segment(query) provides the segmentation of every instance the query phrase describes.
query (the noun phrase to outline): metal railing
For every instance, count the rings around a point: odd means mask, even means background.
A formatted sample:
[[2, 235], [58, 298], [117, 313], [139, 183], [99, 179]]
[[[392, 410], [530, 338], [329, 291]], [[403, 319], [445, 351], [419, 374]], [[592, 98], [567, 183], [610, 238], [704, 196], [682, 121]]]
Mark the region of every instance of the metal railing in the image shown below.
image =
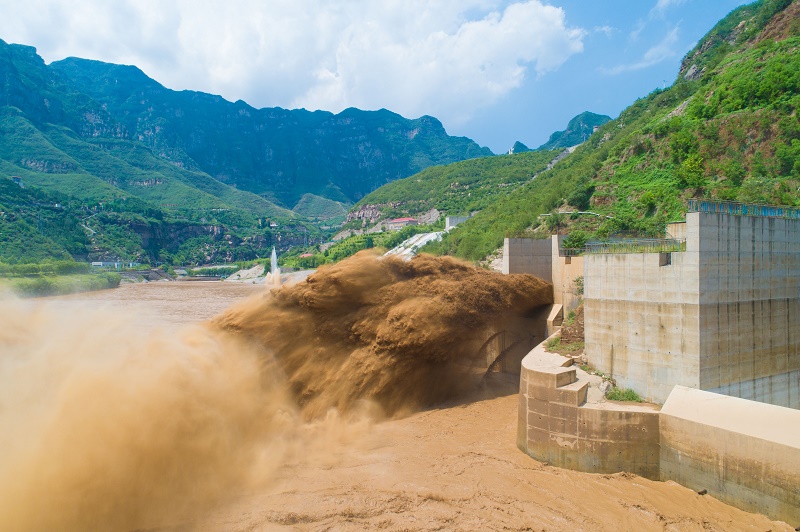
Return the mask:
[[671, 252], [681, 252], [686, 250], [686, 238], [681, 239], [631, 239], [617, 240], [602, 242], [587, 242], [583, 248], [563, 248], [559, 249], [559, 256], [564, 257], [578, 256], [584, 254], [603, 254], [644, 253]]
[[579, 256], [585, 253], [586, 247], [582, 247], [580, 248], [559, 248], [559, 257], [568, 257]]
[[687, 212], [717, 213], [733, 215], [777, 218], [796, 219], [800, 219], [800, 208], [796, 208], [784, 206], [775, 206], [732, 202], [699, 200], [688, 200]]
[[609, 253], [645, 253], [668, 252], [678, 252], [685, 251], [686, 247], [686, 239], [636, 239], [602, 242], [593, 242], [587, 243], [585, 247], [586, 253], [592, 254]]

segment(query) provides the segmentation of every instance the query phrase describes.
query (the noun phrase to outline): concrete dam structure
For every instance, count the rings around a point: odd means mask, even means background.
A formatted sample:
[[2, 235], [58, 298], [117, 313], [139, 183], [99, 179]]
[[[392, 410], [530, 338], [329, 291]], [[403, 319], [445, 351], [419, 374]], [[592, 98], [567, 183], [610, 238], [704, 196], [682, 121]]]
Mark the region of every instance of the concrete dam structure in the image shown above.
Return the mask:
[[517, 446], [532, 458], [556, 466], [591, 473], [631, 472], [652, 480], [675, 481], [698, 492], [703, 490], [718, 499], [748, 511], [761, 513], [797, 526], [800, 522], [800, 411], [675, 385], [664, 406], [606, 401], [591, 393], [586, 373], [572, 366], [572, 359], [546, 352], [541, 343], [523, 359], [520, 380]]
[[631, 387], [648, 400], [664, 403], [675, 384], [793, 408], [800, 408], [800, 220], [765, 216], [733, 215], [710, 212], [687, 213], [685, 251], [664, 253], [601, 253], [584, 255], [586, 354], [593, 366], [612, 375], [621, 387]]
[[652, 479], [672, 480], [747, 510], [760, 512], [798, 526], [800, 517], [800, 210], [711, 202], [691, 202], [685, 223], [670, 224], [668, 240], [614, 242], [587, 246], [579, 258], [560, 248], [560, 237], [544, 240], [507, 239], [503, 273], [532, 273], [553, 281], [555, 304], [551, 311], [547, 334], [555, 333], [565, 310], [578, 304], [573, 286], [577, 273], [562, 274], [572, 264], [581, 263], [584, 289], [585, 353], [590, 365], [614, 379], [619, 387], [634, 389], [647, 400], [664, 406], [637, 406], [610, 402], [586, 392], [587, 373], [570, 367], [572, 360], [545, 352], [541, 343], [522, 360], [520, 387], [518, 447], [537, 460], [581, 471], [608, 473], [630, 471]]

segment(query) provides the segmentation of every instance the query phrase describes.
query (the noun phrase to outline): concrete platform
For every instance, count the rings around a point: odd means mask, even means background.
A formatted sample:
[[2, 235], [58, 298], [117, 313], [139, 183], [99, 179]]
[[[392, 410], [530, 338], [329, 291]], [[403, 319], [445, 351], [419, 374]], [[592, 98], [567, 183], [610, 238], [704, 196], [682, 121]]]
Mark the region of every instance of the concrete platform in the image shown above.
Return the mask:
[[716, 498], [749, 511], [758, 512], [783, 520], [794, 526], [800, 525], [800, 411], [792, 409], [679, 386], [675, 386], [662, 409], [660, 420], [661, 456], [661, 480], [673, 480], [695, 490], [705, 490]]

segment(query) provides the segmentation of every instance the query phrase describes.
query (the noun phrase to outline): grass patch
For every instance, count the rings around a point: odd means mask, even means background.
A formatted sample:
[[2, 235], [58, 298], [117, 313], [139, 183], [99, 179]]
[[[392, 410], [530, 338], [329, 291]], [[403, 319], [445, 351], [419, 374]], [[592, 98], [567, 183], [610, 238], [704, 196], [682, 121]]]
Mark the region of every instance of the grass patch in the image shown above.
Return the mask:
[[610, 400], [619, 401], [639, 402], [643, 402], [642, 398], [632, 389], [628, 388], [624, 389], [613, 387], [606, 394], [606, 398]]
[[570, 354], [582, 352], [584, 349], [585, 343], [582, 341], [570, 343], [563, 343], [560, 336], [548, 340], [545, 344], [545, 346], [548, 351], [555, 352], [562, 354]]
[[548, 350], [552, 351], [557, 350], [560, 345], [561, 339], [560, 337], [556, 337], [549, 340], [545, 343], [545, 346]]

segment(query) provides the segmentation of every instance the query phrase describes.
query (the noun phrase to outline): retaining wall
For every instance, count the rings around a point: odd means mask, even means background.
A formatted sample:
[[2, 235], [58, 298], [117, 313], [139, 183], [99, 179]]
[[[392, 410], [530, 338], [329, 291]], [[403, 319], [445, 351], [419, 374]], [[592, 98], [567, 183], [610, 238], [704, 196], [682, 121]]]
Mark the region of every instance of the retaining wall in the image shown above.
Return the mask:
[[695, 388], [699, 387], [699, 359], [700, 343], [698, 291], [698, 257], [696, 252], [671, 253], [671, 265], [660, 266], [660, 253], [616, 254], [586, 255], [585, 260], [585, 289], [584, 310], [586, 355], [593, 366], [613, 376], [620, 387], [634, 389], [646, 400], [663, 403], [676, 383]]
[[699, 295], [700, 315], [699, 388], [753, 400], [800, 409], [800, 220], [701, 213], [694, 213], [700, 222], [688, 225], [688, 232], [696, 231], [699, 247]]
[[609, 403], [592, 403], [587, 401], [588, 381], [578, 379], [575, 367], [557, 366], [568, 359], [547, 353], [541, 343], [523, 359], [520, 382], [518, 433], [518, 447], [535, 459], [557, 466], [585, 472], [606, 473], [629, 471], [651, 479], [659, 479], [658, 411], [652, 407]]
[[783, 520], [794, 526], [800, 525], [800, 411], [683, 387], [677, 385], [660, 412], [660, 464], [662, 480], [672, 480], [697, 491], [704, 489], [711, 495], [725, 502], [749, 511], [763, 513], [773, 518]]
[[654, 480], [672, 480], [696, 491], [707, 490], [709, 495], [748, 511], [761, 513], [795, 526], [800, 525], [800, 411], [675, 385], [661, 411], [647, 406], [591, 401], [586, 380], [579, 378], [576, 368], [567, 366], [572, 360], [545, 352], [541, 343], [523, 359], [520, 384], [517, 443], [519, 448], [534, 459], [559, 467], [593, 473], [632, 472]]
[[584, 277], [584, 260], [583, 256], [563, 257], [559, 256], [559, 249], [565, 236], [561, 235], [552, 237], [552, 282], [554, 286], [554, 303], [563, 305], [564, 313], [572, 310], [578, 306], [582, 297], [577, 291], [575, 280], [579, 277]]

